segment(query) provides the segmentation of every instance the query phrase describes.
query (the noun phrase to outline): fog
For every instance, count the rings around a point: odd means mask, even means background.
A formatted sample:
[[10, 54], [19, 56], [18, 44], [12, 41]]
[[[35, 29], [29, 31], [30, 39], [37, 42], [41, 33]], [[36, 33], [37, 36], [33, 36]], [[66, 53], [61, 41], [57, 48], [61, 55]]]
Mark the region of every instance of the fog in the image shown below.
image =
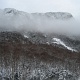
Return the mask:
[[78, 18], [74, 18], [74, 17], [70, 19], [59, 19], [61, 18], [57, 19], [54, 19], [50, 18], [43, 14], [40, 15], [43, 15], [45, 16], [41, 16], [37, 13], [33, 15], [34, 14], [22, 12], [13, 13], [9, 13], [9, 14], [4, 12], [3, 10], [0, 14], [0, 31], [16, 31], [25, 33], [29, 31], [33, 31], [45, 33], [53, 33], [71, 35], [80, 35], [80, 27], [79, 20]]

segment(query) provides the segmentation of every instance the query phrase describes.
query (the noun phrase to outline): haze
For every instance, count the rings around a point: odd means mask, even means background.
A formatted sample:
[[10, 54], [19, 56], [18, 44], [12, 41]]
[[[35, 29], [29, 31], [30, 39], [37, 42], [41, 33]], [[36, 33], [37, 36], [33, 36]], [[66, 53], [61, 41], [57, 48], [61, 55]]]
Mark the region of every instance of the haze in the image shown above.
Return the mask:
[[[27, 23], [25, 19], [24, 21], [24, 17], [20, 18], [16, 17], [18, 18], [14, 17], [14, 21], [13, 19], [6, 19], [9, 17], [5, 17], [1, 18], [0, 23], [0, 27], [3, 27], [4, 30], [13, 30], [11, 31], [15, 30], [22, 31], [31, 30], [35, 30], [44, 32], [48, 31], [46, 32], [55, 32], [60, 33], [58, 32], [62, 33], [60, 32], [67, 34], [67, 33], [70, 34], [78, 34], [79, 36], [80, 32], [80, 28], [79, 24], [80, 26], [79, 21], [80, 21], [79, 16], [80, 12], [79, 8], [80, 10], [80, 4], [79, 6], [80, 0], [0, 0], [0, 7], [1, 9], [8, 8], [14, 8], [18, 10], [23, 11], [30, 13], [41, 12], [39, 13], [52, 12], [66, 12], [70, 13], [74, 16], [75, 20], [63, 22], [64, 21], [59, 21], [55, 22], [47, 20], [44, 21], [42, 18], [41, 21], [40, 21], [33, 19], [33, 22], [32, 22], [28, 20], [27, 19]], [[36, 24], [33, 24], [34, 23]]]

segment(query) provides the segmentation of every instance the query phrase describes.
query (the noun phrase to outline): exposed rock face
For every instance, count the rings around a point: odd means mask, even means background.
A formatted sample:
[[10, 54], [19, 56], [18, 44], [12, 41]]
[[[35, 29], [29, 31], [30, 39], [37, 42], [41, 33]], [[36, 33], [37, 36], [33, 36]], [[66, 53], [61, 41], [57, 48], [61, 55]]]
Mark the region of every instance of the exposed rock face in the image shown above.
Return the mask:
[[[78, 80], [80, 68], [80, 53], [73, 52], [63, 48], [58, 47], [60, 46], [55, 46], [50, 44], [50, 45], [42, 43], [38, 43], [32, 42], [30, 36], [26, 37], [23, 35], [19, 33], [15, 32], [0, 32], [0, 80], [31, 80]], [[48, 36], [43, 36], [41, 34], [40, 38], [41, 36], [44, 38]], [[38, 35], [39, 38], [39, 35], [37, 33], [35, 34]]]

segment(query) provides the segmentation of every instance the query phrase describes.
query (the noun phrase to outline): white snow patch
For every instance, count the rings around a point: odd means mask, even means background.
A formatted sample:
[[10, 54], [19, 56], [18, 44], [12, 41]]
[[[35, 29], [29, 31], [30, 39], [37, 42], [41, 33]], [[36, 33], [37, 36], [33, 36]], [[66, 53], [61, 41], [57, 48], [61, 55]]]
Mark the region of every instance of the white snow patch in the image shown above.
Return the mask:
[[24, 35], [25, 38], [30, 38], [26, 35]]
[[47, 36], [48, 35], [44, 35], [45, 39]]
[[55, 41], [53, 43], [62, 45], [63, 46], [69, 50], [77, 52], [77, 50], [73, 49], [72, 48], [67, 46], [64, 42], [57, 38], [54, 38], [51, 40]]
[[45, 43], [49, 45], [51, 43], [47, 42]]

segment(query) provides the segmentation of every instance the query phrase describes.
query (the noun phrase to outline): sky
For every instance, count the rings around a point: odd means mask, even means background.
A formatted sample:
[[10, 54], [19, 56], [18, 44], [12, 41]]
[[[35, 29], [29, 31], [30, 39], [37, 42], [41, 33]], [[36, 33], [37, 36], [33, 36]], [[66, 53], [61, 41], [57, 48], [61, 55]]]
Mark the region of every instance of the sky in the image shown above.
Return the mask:
[[31, 13], [38, 12], [68, 12], [72, 14], [74, 16], [79, 16], [80, 12], [80, 0], [0, 0], [0, 9], [9, 8], [15, 8], [15, 9], [27, 12]]

